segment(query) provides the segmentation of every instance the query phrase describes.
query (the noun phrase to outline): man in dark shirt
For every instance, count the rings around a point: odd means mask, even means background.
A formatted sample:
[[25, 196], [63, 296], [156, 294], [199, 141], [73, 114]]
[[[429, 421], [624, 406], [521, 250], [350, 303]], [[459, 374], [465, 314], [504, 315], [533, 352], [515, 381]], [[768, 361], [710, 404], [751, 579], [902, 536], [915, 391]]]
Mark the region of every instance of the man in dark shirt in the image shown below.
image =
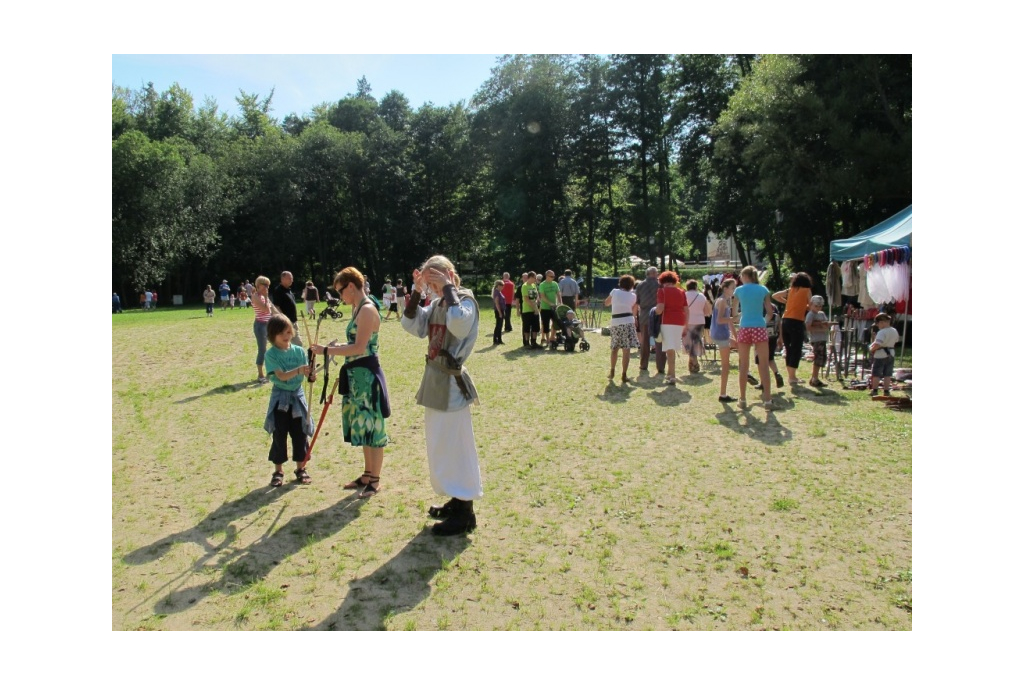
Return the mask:
[[271, 294], [271, 299], [273, 303], [280, 311], [285, 316], [291, 321], [293, 327], [294, 335], [292, 339], [292, 343], [300, 347], [305, 347], [299, 335], [299, 329], [297, 325], [297, 311], [294, 296], [290, 289], [293, 282], [293, 276], [291, 272], [287, 271], [282, 271], [280, 278], [280, 283], [274, 289]]
[[[649, 267], [646, 272], [646, 279], [636, 286], [635, 291], [639, 311], [638, 316], [640, 344], [640, 371], [647, 371], [650, 357], [650, 339], [649, 310], [657, 304], [657, 292], [660, 287], [658, 279], [658, 271], [656, 267]], [[656, 360], [659, 372], [663, 367], [659, 356]]]

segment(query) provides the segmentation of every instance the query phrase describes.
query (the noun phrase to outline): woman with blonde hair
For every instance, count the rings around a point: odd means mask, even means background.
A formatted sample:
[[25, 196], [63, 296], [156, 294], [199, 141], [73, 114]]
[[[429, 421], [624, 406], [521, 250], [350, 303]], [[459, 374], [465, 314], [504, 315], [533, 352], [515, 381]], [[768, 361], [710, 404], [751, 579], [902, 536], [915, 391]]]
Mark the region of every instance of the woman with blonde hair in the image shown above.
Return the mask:
[[[425, 368], [416, 397], [416, 402], [424, 407], [426, 448], [432, 486], [437, 494], [451, 497], [443, 506], [430, 506], [427, 514], [442, 521], [433, 526], [432, 533], [439, 535], [454, 535], [472, 531], [477, 526], [472, 502], [482, 497], [483, 490], [470, 406], [478, 402], [477, 390], [464, 366], [477, 340], [480, 315], [478, 304], [471, 290], [461, 287], [461, 281], [451, 261], [444, 256], [434, 255], [412, 272], [412, 291], [401, 321], [403, 328], [409, 333], [428, 340]], [[429, 307], [419, 307], [423, 293], [433, 293]]]
[[272, 304], [269, 296], [270, 278], [260, 275], [255, 282], [255, 288], [251, 298], [251, 302], [255, 315], [253, 330], [258, 349], [256, 361], [258, 372], [257, 382], [262, 383], [269, 382], [263, 370], [268, 338], [267, 333], [267, 326], [273, 313]]

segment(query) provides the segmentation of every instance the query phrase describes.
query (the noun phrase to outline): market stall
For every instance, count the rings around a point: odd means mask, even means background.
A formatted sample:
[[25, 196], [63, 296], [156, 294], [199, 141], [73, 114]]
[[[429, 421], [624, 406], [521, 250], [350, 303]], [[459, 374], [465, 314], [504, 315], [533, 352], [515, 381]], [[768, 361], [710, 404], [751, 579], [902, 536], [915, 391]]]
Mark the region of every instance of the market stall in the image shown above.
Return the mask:
[[912, 205], [867, 230], [850, 238], [832, 241], [830, 245], [830, 263], [826, 279], [826, 291], [831, 307], [841, 309], [842, 327], [840, 333], [843, 337], [847, 364], [849, 359], [849, 345], [855, 341], [862, 341], [866, 328], [870, 328], [870, 322], [881, 307], [895, 312], [902, 320], [900, 363], [902, 363], [906, 345], [908, 322], [911, 318]]

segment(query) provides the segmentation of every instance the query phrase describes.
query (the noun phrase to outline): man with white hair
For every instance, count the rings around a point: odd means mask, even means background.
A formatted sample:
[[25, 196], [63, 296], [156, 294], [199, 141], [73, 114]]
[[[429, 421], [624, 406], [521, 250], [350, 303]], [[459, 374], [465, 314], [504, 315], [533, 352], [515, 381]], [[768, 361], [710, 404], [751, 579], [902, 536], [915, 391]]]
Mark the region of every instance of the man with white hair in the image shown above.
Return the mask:
[[[649, 312], [657, 303], [657, 295], [660, 285], [658, 278], [659, 273], [657, 267], [651, 266], [646, 271], [646, 278], [636, 286], [635, 293], [637, 298], [640, 345], [640, 360], [639, 365], [640, 371], [648, 371], [650, 352], [650, 331]], [[656, 352], [656, 366], [659, 374], [663, 371], [666, 359], [664, 353]]]

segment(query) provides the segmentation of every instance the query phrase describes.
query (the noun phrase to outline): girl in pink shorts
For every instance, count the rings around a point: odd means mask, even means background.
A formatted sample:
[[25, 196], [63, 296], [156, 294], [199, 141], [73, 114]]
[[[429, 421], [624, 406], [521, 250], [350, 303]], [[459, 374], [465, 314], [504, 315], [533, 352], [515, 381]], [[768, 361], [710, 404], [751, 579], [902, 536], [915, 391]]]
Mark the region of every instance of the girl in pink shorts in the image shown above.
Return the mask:
[[[758, 357], [758, 364], [761, 379], [768, 378], [768, 340], [765, 315], [771, 312], [771, 292], [759, 283], [756, 267], [748, 266], [740, 271], [742, 285], [736, 289], [734, 294], [740, 305], [739, 327], [737, 331], [737, 341], [739, 360], [740, 399], [737, 406], [741, 409], [746, 408], [746, 388], [748, 380], [751, 347], [755, 347]], [[764, 408], [771, 411], [773, 408], [770, 383], [763, 383], [762, 387]]]

